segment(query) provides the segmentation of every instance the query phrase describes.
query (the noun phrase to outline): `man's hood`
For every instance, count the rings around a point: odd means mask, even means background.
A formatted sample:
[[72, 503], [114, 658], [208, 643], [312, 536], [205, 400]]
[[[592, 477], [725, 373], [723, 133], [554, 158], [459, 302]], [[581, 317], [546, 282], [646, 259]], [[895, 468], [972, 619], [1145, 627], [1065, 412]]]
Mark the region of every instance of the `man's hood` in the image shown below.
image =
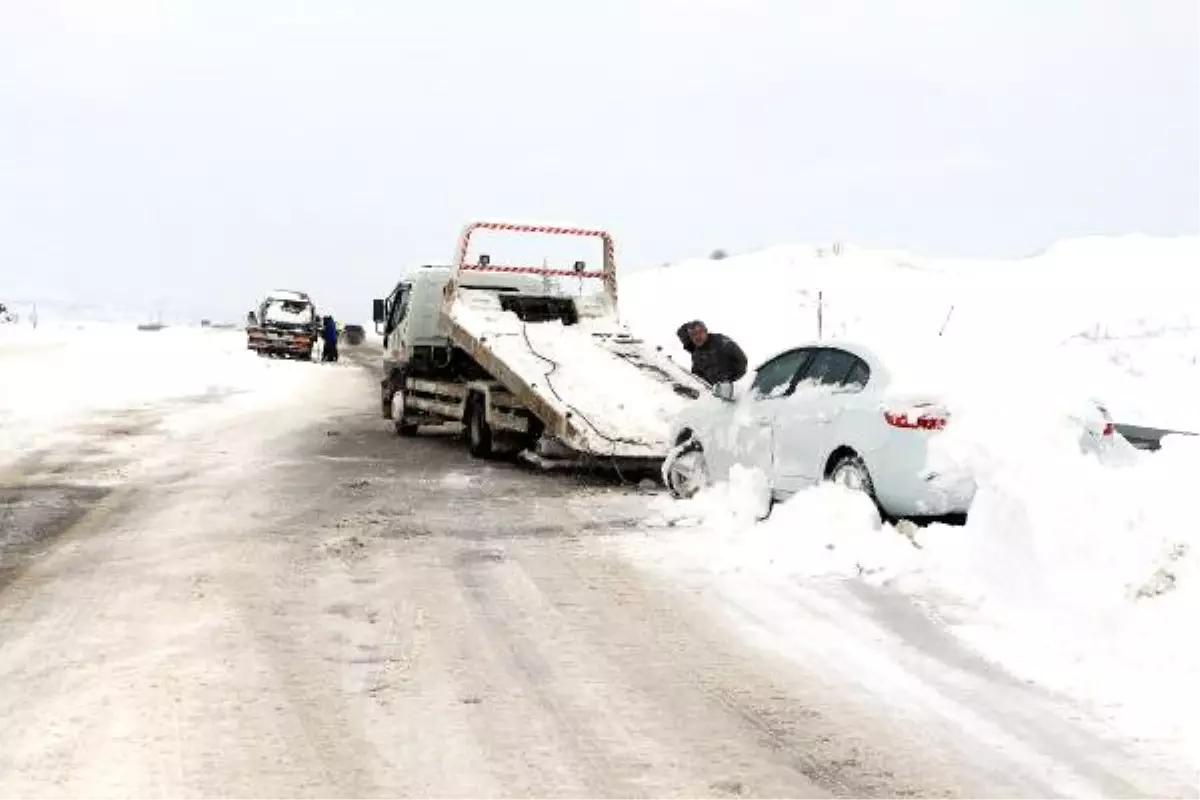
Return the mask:
[[700, 320], [692, 320], [681, 325], [677, 330], [677, 335], [685, 351], [690, 353], [695, 350], [695, 346], [690, 337], [689, 333], [691, 328], [698, 324], [702, 324]]

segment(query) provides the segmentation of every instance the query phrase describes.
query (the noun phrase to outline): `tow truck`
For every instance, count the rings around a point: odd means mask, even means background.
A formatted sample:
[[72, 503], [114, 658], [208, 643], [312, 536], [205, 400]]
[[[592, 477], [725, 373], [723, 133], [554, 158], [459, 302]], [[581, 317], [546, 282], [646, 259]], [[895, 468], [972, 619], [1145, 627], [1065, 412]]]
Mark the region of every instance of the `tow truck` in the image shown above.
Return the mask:
[[[614, 241], [607, 231], [576, 226], [478, 220], [463, 227], [450, 265], [424, 264], [401, 278], [387, 297], [373, 302], [373, 319], [384, 342], [381, 383], [381, 412], [400, 436], [415, 436], [422, 426], [462, 425], [471, 455], [482, 458], [513, 451], [541, 467], [583, 464], [656, 474], [671, 448], [670, 424], [682, 407], [708, 390], [705, 384], [661, 349], [636, 336], [619, 320]], [[599, 242], [602, 254], [598, 270], [580, 259], [567, 266], [494, 263], [488, 253], [472, 254], [473, 241], [481, 231]], [[582, 288], [575, 296], [553, 285], [576, 283]], [[599, 284], [599, 291], [583, 292], [586, 281]]]

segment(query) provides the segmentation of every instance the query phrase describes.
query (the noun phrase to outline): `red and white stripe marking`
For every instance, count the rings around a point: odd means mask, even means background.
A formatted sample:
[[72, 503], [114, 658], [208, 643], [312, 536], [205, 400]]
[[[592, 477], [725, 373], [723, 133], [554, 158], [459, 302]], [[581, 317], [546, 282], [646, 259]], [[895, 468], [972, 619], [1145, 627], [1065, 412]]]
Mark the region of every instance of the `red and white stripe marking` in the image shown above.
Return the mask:
[[587, 271], [579, 272], [569, 269], [558, 269], [530, 266], [463, 264], [461, 268], [464, 271], [494, 272], [524, 274], [531, 274], [547, 276], [576, 277], [580, 278], [603, 279], [606, 274], [602, 271]]
[[[576, 276], [613, 279], [608, 274], [615, 262], [613, 240], [610, 234], [603, 230], [572, 227], [515, 223], [481, 221], [469, 224], [461, 237], [457, 260], [460, 269], [467, 270], [506, 272], [528, 274]], [[552, 270], [539, 267], [507, 267], [470, 265], [466, 264], [466, 257], [473, 231], [480, 229], [553, 235], [587, 236], [600, 237], [604, 244], [604, 257], [606, 268], [603, 272], [594, 272], [577, 273], [572, 270]]]

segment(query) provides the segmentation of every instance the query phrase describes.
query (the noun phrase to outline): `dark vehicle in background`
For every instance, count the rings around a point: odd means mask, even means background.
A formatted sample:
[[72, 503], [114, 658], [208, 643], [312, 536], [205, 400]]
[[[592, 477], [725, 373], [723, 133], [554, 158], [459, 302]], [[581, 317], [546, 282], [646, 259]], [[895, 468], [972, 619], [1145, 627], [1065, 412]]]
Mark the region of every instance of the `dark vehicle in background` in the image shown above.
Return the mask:
[[365, 340], [365, 331], [362, 325], [349, 324], [344, 327], [342, 334], [342, 338], [347, 345], [356, 346], [361, 345]]

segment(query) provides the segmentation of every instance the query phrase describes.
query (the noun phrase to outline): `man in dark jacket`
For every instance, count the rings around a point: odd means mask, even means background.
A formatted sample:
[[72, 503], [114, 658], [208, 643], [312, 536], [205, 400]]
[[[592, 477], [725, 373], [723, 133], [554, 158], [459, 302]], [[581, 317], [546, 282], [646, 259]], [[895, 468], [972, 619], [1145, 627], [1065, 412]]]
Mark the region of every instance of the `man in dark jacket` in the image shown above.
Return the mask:
[[710, 333], [703, 321], [696, 320], [683, 324], [677, 331], [677, 335], [686, 350], [692, 355], [692, 373], [711, 384], [735, 382], [745, 375], [747, 368], [747, 359], [743, 351], [731, 338], [719, 333]]
[[324, 342], [323, 355], [322, 360], [336, 362], [338, 359], [338, 337], [336, 323], [332, 316], [323, 316], [322, 337]]

